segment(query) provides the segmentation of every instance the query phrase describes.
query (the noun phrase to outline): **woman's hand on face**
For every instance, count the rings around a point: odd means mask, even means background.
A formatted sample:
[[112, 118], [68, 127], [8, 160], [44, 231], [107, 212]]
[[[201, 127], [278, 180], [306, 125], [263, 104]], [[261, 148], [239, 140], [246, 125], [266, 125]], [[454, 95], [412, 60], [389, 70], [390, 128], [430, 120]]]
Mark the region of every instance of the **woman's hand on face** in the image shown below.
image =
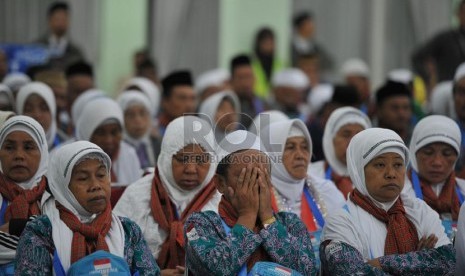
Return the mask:
[[255, 165], [250, 164], [245, 168], [243, 168], [238, 179], [235, 189], [228, 187], [229, 197], [233, 206], [238, 213], [239, 217], [238, 223], [239, 223], [251, 229], [254, 227], [258, 212], [259, 208], [259, 199], [258, 186], [259, 188], [258, 177], [259, 170]]
[[366, 262], [370, 265], [374, 267], [382, 269], [381, 265], [378, 258], [374, 258], [376, 259], [369, 260]]
[[427, 237], [425, 236], [421, 238], [417, 247], [417, 250], [428, 249], [433, 249], [435, 246], [438, 240], [438, 238], [433, 234], [431, 234], [431, 235]]
[[177, 266], [176, 269], [169, 269], [161, 270], [161, 275], [164, 276], [180, 276], [184, 275], [185, 269], [185, 268], [181, 266]]
[[259, 194], [259, 202], [260, 200], [258, 216], [262, 222], [272, 217], [273, 215], [273, 211], [271, 201], [271, 179], [268, 171], [265, 166], [261, 166], [259, 173], [258, 181], [260, 189]]

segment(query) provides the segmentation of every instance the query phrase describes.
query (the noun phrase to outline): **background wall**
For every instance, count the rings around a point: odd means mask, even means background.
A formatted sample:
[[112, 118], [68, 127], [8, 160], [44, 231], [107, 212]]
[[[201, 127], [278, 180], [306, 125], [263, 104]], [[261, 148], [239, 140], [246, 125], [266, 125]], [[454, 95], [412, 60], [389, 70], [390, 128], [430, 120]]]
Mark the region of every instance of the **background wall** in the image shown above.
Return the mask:
[[[103, 0], [68, 0], [72, 8], [70, 37], [83, 49], [88, 60], [95, 65], [99, 86], [111, 94], [117, 93], [118, 82], [132, 72], [132, 57], [134, 52], [145, 46], [149, 47], [159, 65], [161, 77], [175, 69], [190, 67], [195, 75], [218, 66], [227, 67], [232, 56], [241, 52], [251, 52], [254, 34], [263, 24], [273, 27], [277, 35], [279, 57], [288, 61], [289, 39], [292, 33], [291, 20], [295, 13], [302, 10], [313, 10], [317, 24], [317, 39], [332, 55], [337, 66], [353, 56], [365, 59], [371, 67], [374, 85], [380, 84], [389, 70], [401, 67], [410, 68], [410, 55], [415, 48], [438, 31], [450, 27], [454, 21], [455, 6], [460, 0], [257, 0]], [[0, 0], [0, 42], [24, 43], [33, 41], [46, 31], [46, 9], [53, 0]], [[339, 77], [335, 71], [334, 80]]]

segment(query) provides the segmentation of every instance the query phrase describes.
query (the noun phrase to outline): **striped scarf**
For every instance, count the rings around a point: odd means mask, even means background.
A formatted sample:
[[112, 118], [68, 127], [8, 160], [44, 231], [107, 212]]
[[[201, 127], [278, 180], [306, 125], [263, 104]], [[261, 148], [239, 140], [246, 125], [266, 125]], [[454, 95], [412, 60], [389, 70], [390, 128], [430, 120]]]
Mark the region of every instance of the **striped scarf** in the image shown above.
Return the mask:
[[207, 204], [216, 192], [216, 188], [215, 184], [212, 180], [200, 191], [196, 195], [178, 218], [175, 211], [175, 207], [162, 183], [161, 184], [159, 173], [157, 168], [153, 179], [151, 193], [151, 206], [152, 216], [162, 229], [168, 233], [167, 239], [163, 242], [157, 262], [161, 269], [169, 268], [174, 269], [178, 265], [184, 266], [185, 262], [184, 241], [184, 236], [183, 227], [186, 220], [193, 212], [200, 212], [203, 207]]
[[105, 240], [105, 238], [111, 228], [112, 214], [111, 208], [109, 204], [105, 210], [94, 219], [91, 223], [87, 224], [81, 223], [79, 219], [74, 214], [56, 201], [56, 206], [59, 211], [61, 220], [68, 226], [73, 233], [71, 253], [71, 264], [90, 254], [94, 253], [95, 251], [102, 250], [109, 252], [108, 246]]
[[401, 198], [399, 197], [391, 208], [387, 212], [376, 206], [374, 204], [370, 198], [362, 194], [356, 189], [354, 189], [349, 197], [351, 201], [372, 215], [377, 219], [385, 223], [387, 227], [387, 232], [384, 251], [385, 255], [398, 254], [402, 254], [417, 250], [416, 249], [419, 242], [418, 234], [414, 225], [406, 216], [405, 210]]
[[6, 198], [10, 203], [5, 213], [5, 221], [7, 222], [13, 219], [27, 219], [33, 215], [40, 215], [41, 211], [38, 203], [41, 199], [47, 185], [47, 180], [45, 176], [43, 176], [39, 184], [33, 188], [29, 190], [22, 189], [21, 187], [12, 181], [6, 178], [4, 174], [0, 173], [0, 192], [4, 198]]
[[[232, 205], [226, 200], [224, 196], [222, 196], [219, 206], [218, 211], [220, 216], [227, 225], [232, 228], [236, 223], [238, 219], [238, 215], [236, 211]], [[264, 248], [261, 246], [256, 249], [247, 261], [247, 270], [250, 271], [255, 263], [262, 261], [269, 261], [270, 259]], [[258, 218], [256, 224], [253, 230], [256, 234], [260, 231], [261, 227]]]
[[[460, 204], [458, 196], [455, 189], [456, 185], [455, 176], [454, 170], [446, 181], [438, 197], [431, 187], [430, 183], [420, 177], [419, 178], [424, 201], [433, 209], [439, 213], [451, 213], [453, 221], [457, 221], [460, 209]], [[411, 178], [411, 172], [409, 172], [409, 178]]]

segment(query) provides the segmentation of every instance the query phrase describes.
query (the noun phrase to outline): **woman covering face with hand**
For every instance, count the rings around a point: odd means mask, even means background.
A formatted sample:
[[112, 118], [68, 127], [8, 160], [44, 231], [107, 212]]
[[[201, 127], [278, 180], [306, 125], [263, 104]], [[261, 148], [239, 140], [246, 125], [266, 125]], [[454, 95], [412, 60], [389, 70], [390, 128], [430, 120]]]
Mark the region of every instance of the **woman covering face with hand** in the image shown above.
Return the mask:
[[42, 216], [27, 225], [19, 242], [16, 268], [19, 275], [37, 274], [42, 275], [77, 275], [104, 274], [109, 270], [114, 273], [118, 272], [127, 275], [138, 272], [142, 275], [159, 275], [159, 270], [143, 238], [140, 228], [133, 222], [126, 218], [119, 217], [112, 213], [110, 202], [110, 175], [111, 161], [109, 156], [100, 148], [94, 144], [86, 141], [80, 141], [65, 145], [57, 149], [51, 156], [48, 176], [50, 189], [54, 200], [54, 204], [48, 204], [43, 208], [46, 216]]
[[424, 201], [400, 193], [404, 185], [406, 165], [408, 161], [408, 151], [399, 135], [391, 130], [379, 128], [372, 128], [360, 132], [352, 138], [347, 151], [348, 170], [355, 187], [349, 196], [346, 207], [330, 215], [327, 219], [323, 232], [320, 256], [324, 271], [333, 275], [362, 274], [426, 275], [448, 275], [454, 273], [455, 265], [455, 252], [436, 213]]
[[26, 116], [14, 116], [6, 121], [0, 131], [0, 160], [1, 164], [0, 183], [0, 272], [13, 272], [15, 254], [19, 237], [31, 216], [41, 215], [42, 211], [42, 203], [47, 197], [45, 190], [47, 183], [46, 177], [44, 176], [47, 170], [48, 158], [48, 149], [44, 131], [38, 122], [31, 118]]
[[260, 262], [267, 261], [291, 268], [307, 275], [316, 273], [315, 264], [310, 237], [304, 225], [295, 214], [280, 212], [275, 214], [272, 209], [271, 196], [270, 162], [258, 137], [249, 132], [240, 130], [228, 134], [219, 145], [219, 156], [221, 160], [217, 168], [215, 179], [218, 190], [223, 194], [219, 206], [218, 214], [210, 211], [192, 214], [185, 223], [187, 267], [194, 275], [244, 275]]

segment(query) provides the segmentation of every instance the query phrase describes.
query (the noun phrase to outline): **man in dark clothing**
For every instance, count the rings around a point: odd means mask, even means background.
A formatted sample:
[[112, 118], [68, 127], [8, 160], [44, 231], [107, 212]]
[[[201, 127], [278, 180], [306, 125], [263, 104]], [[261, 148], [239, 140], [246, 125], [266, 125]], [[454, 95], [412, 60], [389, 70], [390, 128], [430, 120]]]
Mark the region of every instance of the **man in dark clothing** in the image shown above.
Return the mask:
[[67, 67], [76, 62], [84, 59], [82, 52], [78, 47], [71, 42], [67, 34], [69, 25], [69, 8], [68, 3], [62, 2], [51, 3], [47, 14], [49, 31], [34, 42], [45, 45], [50, 50], [50, 57], [49, 62], [51, 66], [56, 69], [65, 70]]
[[459, 28], [445, 31], [438, 34], [414, 52], [412, 59], [415, 70], [429, 83], [432, 88], [435, 84], [443, 81], [452, 80], [456, 69], [461, 63], [465, 61], [465, 0], [462, 0], [459, 5], [457, 13], [457, 16], [459, 20]]

